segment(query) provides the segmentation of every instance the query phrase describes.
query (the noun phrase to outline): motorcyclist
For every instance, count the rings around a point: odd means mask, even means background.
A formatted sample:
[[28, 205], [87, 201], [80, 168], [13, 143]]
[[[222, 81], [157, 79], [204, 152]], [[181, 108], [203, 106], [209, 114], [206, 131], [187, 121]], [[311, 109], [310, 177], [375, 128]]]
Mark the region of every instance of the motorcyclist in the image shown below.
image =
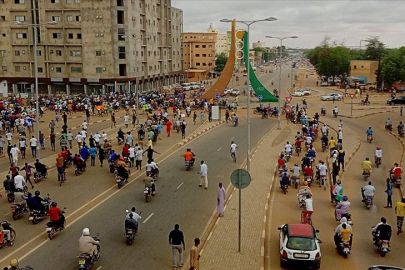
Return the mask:
[[93, 261], [96, 261], [98, 259], [97, 256], [98, 253], [97, 246], [99, 243], [99, 241], [94, 240], [93, 237], [90, 236], [90, 232], [88, 228], [84, 228], [82, 234], [82, 235], [79, 240], [79, 252], [82, 254], [89, 254], [92, 258]]
[[349, 244], [351, 247], [352, 237], [352, 229], [347, 227], [350, 226], [344, 223], [342, 224], [342, 228], [339, 232], [340, 237], [342, 242], [347, 242], [351, 243]]
[[373, 135], [373, 129], [372, 131], [371, 126], [369, 126], [368, 131], [367, 129], [366, 133], [368, 137], [370, 135], [372, 139]]
[[348, 200], [348, 196], [344, 195], [343, 197], [343, 201], [336, 205], [336, 219], [337, 221], [341, 220], [342, 216], [342, 215], [351, 213], [350, 212], [350, 203]]
[[133, 218], [138, 221], [139, 220], [141, 219], [141, 216], [136, 213], [136, 209], [137, 208], [133, 207], [131, 208], [131, 212], [126, 215], [126, 218], [128, 218], [130, 213], [134, 214], [133, 215]]
[[20, 205], [20, 206], [25, 208], [26, 206], [26, 200], [28, 197], [24, 195], [23, 190], [19, 189], [18, 188], [14, 194], [15, 198], [14, 200], [14, 204], [19, 205]]
[[392, 121], [389, 117], [386, 121], [386, 125], [385, 128], [389, 130], [392, 130]]
[[25, 186], [26, 188], [26, 183], [24, 178], [22, 177], [24, 176], [19, 175], [17, 171], [16, 174], [14, 178], [14, 185], [16, 190], [19, 189], [24, 190]]
[[301, 159], [301, 164], [302, 170], [303, 172], [306, 166], [308, 167], [311, 166], [311, 160], [308, 153]]
[[302, 202], [305, 207], [305, 209], [303, 215], [303, 223], [306, 224], [307, 216], [311, 217], [313, 213], [313, 205], [312, 194], [309, 194], [309, 197], [304, 200]]
[[404, 132], [404, 123], [403, 125], [402, 121], [400, 121], [398, 126], [397, 127], [398, 133], [400, 134]]
[[295, 178], [299, 178], [300, 176], [300, 174], [301, 168], [300, 168], [298, 163], [295, 163], [293, 168], [291, 170], [292, 173]]
[[284, 154], [281, 154], [278, 160], [278, 168], [279, 170], [284, 168], [285, 166]]
[[8, 267], [4, 267], [3, 270], [31, 270], [35, 269], [31, 266], [21, 267], [20, 268], [18, 259], [12, 259], [10, 262], [10, 268]]
[[300, 132], [298, 130], [297, 133], [295, 137], [295, 140], [301, 140], [302, 138], [302, 136]]
[[288, 140], [285, 146], [285, 151], [286, 155], [288, 152], [291, 156], [292, 154], [292, 146]]
[[122, 139], [122, 143], [123, 142], [125, 138], [124, 135], [125, 135], [121, 128], [120, 127], [118, 133], [117, 131], [117, 135], [120, 141], [120, 139]]
[[362, 190], [363, 202], [365, 198], [366, 197], [372, 197], [373, 199], [376, 190], [374, 186], [372, 186], [372, 182], [369, 182], [368, 185], [364, 186], [361, 190]]
[[382, 151], [380, 146], [377, 146], [376, 150], [375, 151], [375, 162], [377, 158], [380, 158], [382, 162], [382, 157], [383, 151]]
[[301, 206], [303, 202], [307, 197], [308, 199], [312, 194], [312, 192], [309, 186], [307, 181], [304, 181], [303, 184], [303, 186], [301, 186], [297, 194], [298, 202]]
[[374, 239], [374, 245], [378, 246], [380, 240], [385, 240], [390, 241], [390, 240], [392, 233], [392, 229], [391, 227], [387, 222], [386, 218], [382, 217], [381, 218], [381, 222], [377, 224], [377, 225], [373, 227], [373, 232], [372, 232]]
[[391, 170], [393, 171], [391, 171], [394, 178], [394, 179], [397, 178], [401, 178], [402, 172], [403, 172], [401, 167], [400, 167], [398, 163], [395, 163], [394, 165], [395, 167]]
[[308, 149], [308, 153], [309, 157], [315, 158], [316, 156], [316, 152], [312, 145], [311, 144], [309, 151]]
[[327, 147], [328, 146], [328, 142], [329, 140], [328, 136], [324, 133], [321, 138], [322, 145], [325, 145]]
[[333, 197], [336, 202], [341, 202], [343, 198], [342, 193], [343, 195], [343, 188], [339, 179], [334, 186], [332, 188], [332, 193]]
[[117, 166], [117, 174], [118, 176], [123, 178], [124, 179], [128, 179], [129, 175], [128, 176], [128, 172], [125, 167], [126, 166]]
[[40, 159], [36, 159], [36, 162], [34, 164], [36, 171], [40, 173], [41, 175], [45, 176], [47, 173], [47, 167], [38, 160]]
[[326, 107], [324, 104], [321, 109], [321, 114], [326, 114]]
[[296, 149], [300, 149], [301, 151], [302, 145], [302, 141], [299, 139], [301, 138], [297, 138], [295, 142], [295, 145]]
[[280, 177], [280, 187], [287, 186], [290, 184], [290, 176], [288, 172], [288, 169], [286, 168], [285, 167], [283, 171], [280, 175], [281, 179]]
[[313, 139], [310, 135], [308, 132], [306, 138], [306, 144], [305, 142], [306, 148], [310, 148], [311, 144], [312, 146], [312, 141]]
[[35, 196], [34, 198], [35, 202], [35, 206], [34, 210], [38, 210], [41, 211], [45, 210], [45, 204], [49, 203], [40, 196], [40, 191], [38, 190], [35, 191]]
[[15, 192], [15, 187], [14, 182], [11, 178], [10, 175], [7, 175], [5, 181], [4, 179], [3, 185], [6, 191], [10, 192], [11, 193]]
[[325, 124], [324, 124], [321, 129], [323, 135], [324, 133], [327, 137], [328, 135], [328, 133], [329, 129], [327, 125]]
[[56, 165], [58, 173], [58, 175], [63, 175], [64, 173], [64, 159], [62, 155], [62, 153], [58, 153], [58, 157], [56, 159]]
[[191, 162], [191, 166], [193, 166], [195, 161], [195, 156], [193, 152], [192, 153], [190, 148], [187, 148], [187, 149], [184, 155], [185, 161], [187, 161]]
[[311, 166], [305, 166], [304, 170], [304, 174], [305, 178], [309, 176], [312, 178], [313, 176], [313, 170]]
[[333, 110], [333, 113], [334, 115], [338, 115], [338, 108], [336, 105]]
[[372, 164], [369, 159], [368, 157], [363, 161], [361, 167], [362, 165], [363, 174], [367, 173], [367, 170], [370, 174], [372, 171]]
[[75, 154], [75, 157], [73, 159], [73, 163], [79, 170], [83, 170], [86, 166], [86, 164], [84, 160], [77, 154]]
[[125, 229], [128, 230], [134, 230], [136, 233], [138, 230], [138, 224], [137, 220], [133, 218], [133, 213], [130, 213], [126, 216], [125, 221]]
[[[340, 245], [341, 239], [339, 235], [341, 230], [343, 229], [343, 224], [347, 225], [346, 226], [346, 229], [348, 229], [352, 230], [352, 227], [349, 225], [346, 217], [342, 217], [340, 221], [340, 224], [336, 227], [334, 233], [335, 231], [334, 239], [336, 247], [337, 249]], [[352, 244], [351, 242], [350, 245]]]
[[138, 137], [139, 139], [144, 138], [145, 134], [144, 126], [141, 124], [139, 129], [138, 130]]
[[151, 189], [153, 195], [154, 193], [155, 195], [155, 187], [154, 180], [153, 178], [149, 176], [145, 176], [143, 180], [145, 183], [145, 188], [147, 187]]
[[64, 228], [64, 223], [65, 219], [63, 215], [63, 211], [57, 207], [57, 202], [55, 201], [51, 203], [51, 208], [49, 208], [48, 212], [50, 219], [50, 220], [55, 227], [58, 228]]

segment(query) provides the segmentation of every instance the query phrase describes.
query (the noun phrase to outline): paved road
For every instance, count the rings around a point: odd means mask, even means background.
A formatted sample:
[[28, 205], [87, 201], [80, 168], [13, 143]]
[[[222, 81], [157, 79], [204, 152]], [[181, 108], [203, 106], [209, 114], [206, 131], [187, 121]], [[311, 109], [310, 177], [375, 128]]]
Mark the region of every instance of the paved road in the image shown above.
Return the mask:
[[[228, 183], [230, 173], [240, 165], [246, 152], [244, 141], [246, 129], [245, 122], [241, 118], [241, 124], [235, 128], [228, 124], [221, 125], [177, 151], [173, 150], [172, 155], [160, 162], [161, 176], [157, 183], [157, 190], [158, 194], [149, 204], [145, 204], [142, 192], [143, 186], [140, 179], [127, 186], [74, 223], [68, 219], [69, 228], [52, 241], [45, 241], [45, 235], [40, 239], [43, 243], [39, 250], [35, 250], [24, 259], [24, 263], [32, 265], [39, 269], [72, 269], [76, 267], [77, 242], [84, 227], [89, 227], [93, 233], [101, 233], [103, 257], [97, 264], [105, 268], [125, 269], [130, 265], [142, 265], [142, 269], [159, 269], [163, 267], [170, 267], [170, 250], [167, 239], [168, 233], [176, 222], [185, 233], [187, 248], [191, 247], [192, 238], [200, 236], [216, 205], [217, 186], [218, 182]], [[143, 219], [153, 214], [145, 224], [141, 224], [139, 236], [131, 247], [127, 247], [124, 242], [123, 227], [123, 218], [127, 209], [136, 204], [138, 211], [143, 211]], [[206, 190], [198, 188], [198, 165], [189, 172], [184, 170], [183, 159], [179, 157], [184, 151], [186, 147], [191, 147], [197, 155], [197, 163], [202, 159], [206, 160], [209, 170], [210, 188]], [[274, 125], [274, 121], [265, 121], [255, 118], [252, 122], [252, 127], [255, 131], [252, 135], [252, 142], [256, 142]], [[228, 149], [231, 138], [238, 143], [238, 163], [231, 163]], [[60, 261], [66, 262], [64, 267], [60, 268]], [[51, 254], [52, 260], [48, 260]]]

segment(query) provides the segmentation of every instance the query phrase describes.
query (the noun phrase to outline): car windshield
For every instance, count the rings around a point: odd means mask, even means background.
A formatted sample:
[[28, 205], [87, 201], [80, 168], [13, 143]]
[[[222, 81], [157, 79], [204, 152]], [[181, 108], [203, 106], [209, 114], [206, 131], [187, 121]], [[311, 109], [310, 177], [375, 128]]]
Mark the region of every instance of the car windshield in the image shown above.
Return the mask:
[[301, 237], [296, 237], [292, 236], [294, 237], [289, 237], [287, 244], [287, 248], [295, 250], [309, 251], [313, 251], [316, 250], [316, 245], [315, 240], [311, 238]]

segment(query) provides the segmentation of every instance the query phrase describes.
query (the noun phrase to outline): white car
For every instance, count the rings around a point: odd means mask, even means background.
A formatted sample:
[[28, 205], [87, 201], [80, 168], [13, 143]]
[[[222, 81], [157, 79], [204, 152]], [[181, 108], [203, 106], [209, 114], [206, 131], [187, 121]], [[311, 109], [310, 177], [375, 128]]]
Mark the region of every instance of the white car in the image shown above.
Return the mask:
[[227, 87], [222, 94], [222, 96], [225, 96], [231, 93], [232, 89], [232, 88]]
[[310, 95], [311, 93], [311, 89], [307, 88], [306, 88], [302, 90], [305, 96], [306, 95]]
[[326, 101], [330, 101], [334, 100], [337, 101], [342, 99], [342, 95], [340, 94], [335, 93], [332, 93], [328, 94], [321, 96], [321, 100]]
[[326, 81], [322, 81], [321, 84], [321, 86], [328, 86], [328, 82]]
[[294, 96], [299, 97], [304, 96], [304, 91], [302, 90], [295, 90], [294, 95]]
[[230, 93], [231, 96], [236, 96], [240, 95], [240, 90], [238, 89], [232, 89]]
[[319, 244], [322, 242], [317, 237], [318, 230], [316, 232], [312, 225], [306, 224], [295, 224], [284, 224], [278, 228], [280, 232], [279, 238], [280, 242], [280, 267], [285, 268], [294, 263], [300, 266], [301, 270], [304, 266], [310, 266], [314, 269], [319, 269], [321, 264], [321, 253]]

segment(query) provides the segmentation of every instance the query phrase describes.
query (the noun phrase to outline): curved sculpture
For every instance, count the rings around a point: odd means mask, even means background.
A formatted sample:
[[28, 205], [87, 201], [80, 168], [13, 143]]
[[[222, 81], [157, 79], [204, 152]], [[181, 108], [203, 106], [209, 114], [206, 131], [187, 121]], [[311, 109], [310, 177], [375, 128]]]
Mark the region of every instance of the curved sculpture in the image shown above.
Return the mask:
[[220, 76], [217, 80], [208, 91], [207, 91], [199, 98], [208, 100], [212, 98], [213, 99], [217, 99], [214, 97], [218, 94], [221, 95], [224, 91], [232, 78], [234, 68], [235, 60], [235, 40], [236, 42], [235, 34], [236, 24], [235, 20], [232, 21], [231, 38], [231, 43], [229, 57], [223, 70]]

